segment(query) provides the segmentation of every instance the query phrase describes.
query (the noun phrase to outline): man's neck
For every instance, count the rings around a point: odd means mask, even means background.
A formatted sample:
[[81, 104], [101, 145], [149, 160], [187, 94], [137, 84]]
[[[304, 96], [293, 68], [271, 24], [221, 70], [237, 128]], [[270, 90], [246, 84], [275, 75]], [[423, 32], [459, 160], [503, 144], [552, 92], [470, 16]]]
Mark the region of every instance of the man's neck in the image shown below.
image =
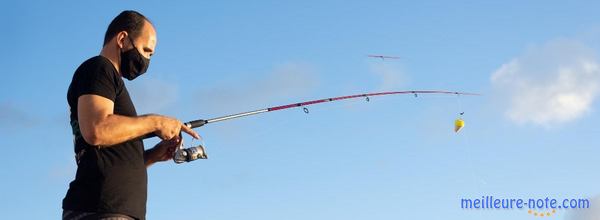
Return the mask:
[[110, 60], [114, 67], [120, 75], [119, 51], [114, 48], [111, 48], [110, 44], [107, 44], [109, 45], [103, 47], [101, 51], [100, 55]]

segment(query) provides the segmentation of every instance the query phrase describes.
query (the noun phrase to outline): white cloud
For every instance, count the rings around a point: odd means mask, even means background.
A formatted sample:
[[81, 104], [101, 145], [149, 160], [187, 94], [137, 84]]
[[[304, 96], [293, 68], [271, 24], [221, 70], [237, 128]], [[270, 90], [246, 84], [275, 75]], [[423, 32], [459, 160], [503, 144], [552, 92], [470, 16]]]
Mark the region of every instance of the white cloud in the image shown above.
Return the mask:
[[571, 210], [569, 211], [567, 217], [564, 219], [573, 220], [600, 220], [600, 206], [597, 204], [600, 204], [600, 196], [597, 196], [591, 199], [590, 198], [589, 208], [585, 209], [579, 209]]
[[390, 62], [377, 62], [375, 63], [370, 63], [369, 68], [371, 73], [379, 77], [381, 80], [379, 87], [377, 89], [381, 91], [388, 90], [398, 89], [406, 83], [406, 77], [402, 70], [400, 66], [394, 63]]
[[520, 56], [503, 65], [493, 73], [491, 80], [497, 92], [503, 95], [508, 101], [508, 108], [505, 113], [510, 119], [518, 123], [531, 123], [546, 126], [550, 126], [575, 120], [589, 112], [593, 103], [600, 91], [600, 65], [593, 50], [578, 42], [567, 40], [556, 40], [541, 46], [533, 46]]
[[39, 124], [41, 119], [37, 118], [24, 109], [12, 102], [0, 102], [0, 128], [7, 128], [10, 130], [14, 130], [14, 128], [29, 128]]
[[138, 114], [155, 113], [162, 113], [166, 110], [175, 106], [178, 95], [178, 84], [164, 80], [151, 78], [137, 79], [135, 82], [127, 85], [128, 90], [137, 110]]
[[203, 100], [201, 108], [207, 111], [224, 112], [231, 112], [249, 110], [249, 108], [256, 108], [267, 107], [267, 105], [295, 98], [306, 95], [318, 85], [318, 80], [314, 70], [310, 65], [299, 63], [288, 63], [275, 67], [271, 73], [249, 79], [239, 79], [235, 81], [224, 82], [224, 84], [214, 85], [210, 88], [206, 88], [201, 90], [197, 93], [197, 97], [202, 97]]
[[55, 164], [49, 165], [48, 170], [47, 176], [49, 180], [54, 181], [65, 181], [74, 178], [76, 171], [76, 163], [74, 158], [73, 158], [67, 163], [59, 164]]

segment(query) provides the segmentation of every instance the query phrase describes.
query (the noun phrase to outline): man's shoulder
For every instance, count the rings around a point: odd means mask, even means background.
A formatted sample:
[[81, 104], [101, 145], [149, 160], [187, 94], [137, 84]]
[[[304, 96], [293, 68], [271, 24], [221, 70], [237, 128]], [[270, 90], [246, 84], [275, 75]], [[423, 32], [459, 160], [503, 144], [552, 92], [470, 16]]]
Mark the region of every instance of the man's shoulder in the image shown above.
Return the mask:
[[99, 94], [111, 99], [114, 99], [115, 93], [120, 90], [124, 85], [121, 78], [119, 76], [111, 61], [104, 57], [100, 56], [94, 56], [83, 62], [76, 70], [70, 83], [67, 96], [71, 98], [73, 102], [80, 94]]
[[96, 71], [100, 70], [101, 72], [112, 73], [116, 72], [111, 62], [106, 58], [102, 56], [95, 56], [88, 59], [81, 64], [76, 71], [77, 72], [75, 73], [84, 71], [82, 72]]
[[76, 70], [73, 77], [72, 81], [90, 81], [96, 81], [100, 80], [109, 81], [115, 84], [115, 86], [119, 86], [122, 84], [118, 73], [109, 59], [102, 56], [95, 56], [88, 59], [81, 64]]

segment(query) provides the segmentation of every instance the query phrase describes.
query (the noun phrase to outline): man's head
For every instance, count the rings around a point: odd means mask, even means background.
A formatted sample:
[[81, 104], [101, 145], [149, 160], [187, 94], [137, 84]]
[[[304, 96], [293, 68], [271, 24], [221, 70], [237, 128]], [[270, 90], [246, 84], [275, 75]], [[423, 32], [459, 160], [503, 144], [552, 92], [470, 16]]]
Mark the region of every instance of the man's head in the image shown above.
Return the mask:
[[154, 52], [156, 44], [156, 32], [151, 22], [143, 15], [138, 12], [130, 10], [122, 12], [112, 20], [105, 34], [104, 42], [104, 46], [106, 46], [114, 40], [119, 49], [128, 50], [134, 47], [128, 38], [130, 37], [134, 42], [137, 49], [144, 57], [149, 58]]
[[150, 57], [154, 54], [156, 43], [156, 32], [151, 22], [143, 15], [135, 11], [123, 11], [111, 22], [106, 32], [105, 36], [103, 49], [115, 64], [122, 76], [131, 80], [144, 73], [148, 67], [150, 61]]

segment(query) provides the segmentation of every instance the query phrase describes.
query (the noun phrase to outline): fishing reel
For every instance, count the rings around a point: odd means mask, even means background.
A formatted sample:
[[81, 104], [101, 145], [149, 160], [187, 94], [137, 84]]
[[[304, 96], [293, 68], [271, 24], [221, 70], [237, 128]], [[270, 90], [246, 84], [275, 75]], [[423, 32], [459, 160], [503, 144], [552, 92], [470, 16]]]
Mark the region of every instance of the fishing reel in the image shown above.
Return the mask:
[[202, 144], [197, 144], [199, 145], [187, 148], [183, 148], [183, 142], [182, 142], [174, 153], [173, 160], [176, 164], [180, 164], [186, 162], [190, 162], [199, 159], [207, 159], [207, 156], [204, 148]]

